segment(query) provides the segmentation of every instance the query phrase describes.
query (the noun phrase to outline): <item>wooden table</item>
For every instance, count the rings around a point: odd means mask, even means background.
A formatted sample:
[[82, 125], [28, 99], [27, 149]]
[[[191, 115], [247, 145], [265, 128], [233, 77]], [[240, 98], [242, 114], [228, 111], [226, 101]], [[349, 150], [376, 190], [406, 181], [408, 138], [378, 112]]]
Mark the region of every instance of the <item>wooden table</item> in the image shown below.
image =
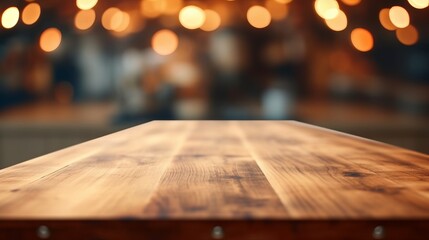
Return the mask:
[[297, 122], [285, 121], [155, 121], [84, 143], [13, 166], [0, 171], [0, 239], [179, 239], [383, 239], [429, 239], [429, 156], [408, 150]]

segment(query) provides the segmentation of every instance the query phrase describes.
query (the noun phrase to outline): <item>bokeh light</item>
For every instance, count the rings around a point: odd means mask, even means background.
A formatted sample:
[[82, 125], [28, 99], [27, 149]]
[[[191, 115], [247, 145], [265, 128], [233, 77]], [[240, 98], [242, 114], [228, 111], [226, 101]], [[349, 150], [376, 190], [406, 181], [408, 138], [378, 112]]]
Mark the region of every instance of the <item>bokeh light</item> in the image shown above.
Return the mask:
[[165, 29], [164, 29], [157, 32], [153, 35], [151, 43], [153, 50], [157, 53], [161, 55], [169, 55], [171, 54], [177, 49], [179, 41], [178, 37], [173, 31]]
[[327, 26], [334, 31], [340, 31], [344, 30], [347, 26], [348, 23], [347, 18], [347, 17], [344, 12], [340, 10], [338, 15], [335, 18], [331, 19], [326, 19], [325, 21]]
[[80, 30], [84, 30], [88, 29], [93, 25], [95, 21], [96, 15], [95, 11], [92, 9], [88, 9], [90, 10], [81, 10], [76, 14], [74, 24], [75, 22], [75, 27]]
[[119, 12], [121, 12], [121, 10], [115, 7], [111, 7], [104, 11], [103, 15], [102, 16], [101, 22], [103, 27], [108, 30], [113, 30], [112, 23], [112, 21], [115, 15]]
[[407, 45], [413, 45], [418, 42], [419, 35], [417, 30], [414, 26], [410, 25], [405, 28], [400, 28], [396, 30], [396, 36], [397, 38], [402, 44]]
[[261, 6], [257, 5], [250, 7], [247, 12], [247, 19], [250, 24], [251, 25], [256, 28], [264, 28], [268, 26], [270, 24], [271, 20], [271, 15], [269, 11], [265, 8]]
[[161, 14], [165, 8], [166, 4], [166, 2], [162, 0], [142, 0], [140, 6], [140, 8], [142, 15], [148, 18], [155, 18], [161, 15]]
[[391, 31], [397, 29], [397, 28], [391, 21], [389, 15], [389, 8], [385, 8], [381, 10], [380, 11], [379, 16], [379, 20], [382, 26], [386, 29]]
[[343, 3], [347, 5], [352, 6], [358, 5], [361, 1], [362, 0], [342, 0]]
[[22, 20], [24, 24], [29, 25], [34, 24], [39, 18], [41, 13], [41, 9], [39, 4], [37, 3], [30, 3], [23, 9], [22, 14]]
[[47, 52], [51, 52], [58, 48], [61, 42], [62, 36], [61, 31], [56, 28], [49, 28], [42, 32], [42, 33], [40, 37], [40, 46], [43, 51]]
[[389, 17], [394, 26], [395, 26], [398, 28], [403, 28], [407, 27], [410, 23], [410, 18], [408, 13], [403, 7], [397, 6], [393, 6], [389, 11]]
[[358, 50], [364, 52], [370, 51], [373, 47], [374, 46], [374, 42], [372, 34], [367, 30], [362, 28], [355, 28], [351, 33], [351, 41], [353, 46]]
[[19, 11], [17, 7], [9, 7], [3, 12], [1, 20], [2, 26], [7, 29], [13, 28], [17, 23], [19, 19]]
[[171, 15], [178, 13], [183, 6], [183, 0], [163, 0], [165, 3], [163, 11], [164, 14]]
[[84, 10], [88, 10], [92, 8], [97, 4], [98, 0], [76, 0], [76, 5], [79, 9]]
[[332, 19], [336, 17], [338, 15], [339, 11], [339, 5], [337, 1], [335, 0], [316, 0], [314, 4], [315, 9], [317, 14], [321, 17], [325, 19]]
[[217, 12], [220, 16], [221, 17], [222, 25], [229, 25], [235, 21], [234, 17], [235, 17], [233, 13], [233, 9], [229, 7], [228, 6], [227, 4], [217, 3], [210, 7], [212, 9]]
[[[145, 20], [141, 17], [140, 11], [137, 9], [135, 9], [128, 12], [127, 13], [129, 16], [129, 24], [127, 28], [124, 31], [120, 32], [124, 35], [130, 34], [133, 33], [140, 31], [144, 28], [145, 24]], [[124, 22], [125, 23], [126, 19]]]
[[265, 6], [270, 13], [273, 20], [280, 20], [285, 18], [288, 14], [288, 5], [279, 2], [274, 0], [268, 0], [265, 2]]
[[219, 28], [221, 21], [220, 15], [215, 11], [207, 9], [207, 10], [204, 11], [206, 16], [204, 24], [201, 27], [202, 30], [207, 31], [213, 31]]
[[129, 27], [130, 23], [130, 16], [127, 12], [121, 11], [120, 11], [116, 13], [115, 14], [112, 19], [111, 26], [113, 31], [118, 32], [122, 32], [126, 30]]
[[291, 0], [275, 0], [275, 1], [283, 4], [287, 4], [293, 1]]
[[116, 30], [119, 29], [122, 24], [123, 20], [123, 13], [122, 11], [118, 9], [113, 15], [110, 21], [110, 29], [114, 31], [118, 31]]
[[429, 0], [408, 0], [409, 4], [413, 7], [417, 9], [423, 9], [429, 6]]
[[195, 29], [199, 28], [204, 24], [206, 16], [205, 15], [204, 11], [200, 8], [196, 6], [192, 5], [188, 6], [187, 6], [182, 9], [181, 10], [179, 14], [179, 20], [180, 22], [185, 28], [190, 29]]

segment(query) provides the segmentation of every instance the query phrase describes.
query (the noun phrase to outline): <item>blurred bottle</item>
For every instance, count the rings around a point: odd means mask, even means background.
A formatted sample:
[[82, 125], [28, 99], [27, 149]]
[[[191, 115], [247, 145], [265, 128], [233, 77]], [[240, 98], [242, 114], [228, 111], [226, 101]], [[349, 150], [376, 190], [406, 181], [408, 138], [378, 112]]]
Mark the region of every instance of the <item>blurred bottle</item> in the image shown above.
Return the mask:
[[282, 83], [283, 82], [276, 81], [265, 91], [262, 97], [263, 118], [268, 119], [292, 119], [293, 115], [295, 100], [294, 95], [290, 88], [287, 88], [286, 84]]

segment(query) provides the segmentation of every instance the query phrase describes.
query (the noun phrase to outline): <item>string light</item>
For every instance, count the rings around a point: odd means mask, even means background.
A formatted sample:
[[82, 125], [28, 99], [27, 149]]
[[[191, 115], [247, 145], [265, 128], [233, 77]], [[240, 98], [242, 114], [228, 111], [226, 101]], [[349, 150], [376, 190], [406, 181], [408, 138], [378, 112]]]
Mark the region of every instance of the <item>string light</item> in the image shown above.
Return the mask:
[[[191, 5], [183, 7], [184, 0], [141, 0], [140, 11], [145, 17], [152, 18], [161, 16], [178, 14], [180, 24], [187, 29], [195, 29], [199, 28], [205, 31], [214, 31], [219, 28], [223, 20], [219, 12], [209, 9], [204, 10], [197, 6]], [[395, 6], [379, 10], [379, 21], [384, 28], [395, 32], [397, 38], [403, 45], [414, 45], [418, 40], [419, 34], [416, 28], [410, 24], [410, 15], [404, 7]], [[265, 0], [265, 6], [256, 5], [249, 8], [246, 14], [247, 19], [251, 26], [258, 28], [266, 28], [273, 20], [280, 20], [286, 17], [288, 13], [288, 5], [293, 0]], [[348, 22], [347, 15], [340, 8], [337, 0], [314, 0], [314, 8], [316, 12], [325, 22], [332, 31], [342, 31], [347, 28]], [[131, 15], [117, 8], [113, 7], [108, 9], [103, 13], [101, 21], [105, 29], [117, 32], [125, 32], [131, 24]], [[89, 29], [95, 22], [96, 14], [93, 9], [99, 0], [76, 0], [76, 5], [80, 10], [76, 15], [74, 21], [75, 27], [80, 30]], [[152, 45], [155, 51], [162, 55], [168, 55], [176, 50], [178, 43], [178, 36], [173, 32], [165, 29], [157, 32], [157, 37], [153, 36]], [[372, 34], [367, 29], [357, 28], [351, 32], [350, 38], [353, 46], [358, 50], [364, 52], [370, 51], [373, 47], [374, 41]], [[40, 47], [47, 52], [53, 51], [61, 44], [61, 31], [55, 28], [49, 28], [44, 31], [40, 37]], [[41, 8], [38, 3], [32, 2], [23, 9], [21, 18], [24, 24], [29, 25], [34, 24], [40, 18]], [[2, 26], [7, 29], [13, 28], [18, 22], [21, 13], [17, 7], [9, 7], [2, 13], [1, 20]], [[411, 6], [417, 9], [423, 9], [429, 7], [429, 0], [407, 0]], [[341, 0], [345, 5], [354, 6], [360, 4], [362, 0]], [[173, 41], [172, 45], [165, 44], [166, 39]], [[161, 46], [171, 46], [165, 50], [159, 50]], [[139, 14], [139, 10], [135, 9], [136, 13]]]
[[361, 28], [355, 28], [351, 33], [351, 41], [353, 46], [358, 50], [363, 52], [367, 52], [371, 50], [373, 48], [374, 42], [372, 35], [368, 30]]
[[19, 11], [17, 7], [9, 7], [3, 12], [1, 20], [2, 26], [7, 29], [13, 28], [17, 23], [19, 19]]
[[34, 24], [39, 18], [41, 13], [41, 9], [39, 4], [37, 3], [30, 3], [23, 9], [22, 13], [22, 17], [21, 17], [24, 24], [29, 25]]
[[43, 51], [47, 52], [51, 52], [58, 48], [61, 42], [62, 36], [61, 31], [56, 28], [48, 28], [41, 34], [40, 39], [40, 46]]
[[269, 11], [265, 8], [261, 6], [257, 5], [250, 7], [247, 12], [247, 19], [250, 24], [251, 25], [256, 28], [264, 28], [268, 26], [270, 24], [271, 20], [271, 15]]

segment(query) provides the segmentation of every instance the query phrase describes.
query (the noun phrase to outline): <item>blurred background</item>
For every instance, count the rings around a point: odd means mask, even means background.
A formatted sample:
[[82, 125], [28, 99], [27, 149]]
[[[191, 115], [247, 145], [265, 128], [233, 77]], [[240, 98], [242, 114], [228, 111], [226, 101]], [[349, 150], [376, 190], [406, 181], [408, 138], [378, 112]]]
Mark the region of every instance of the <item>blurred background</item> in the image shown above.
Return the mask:
[[246, 119], [292, 119], [381, 141], [429, 154], [429, 0], [234, 0], [212, 0], [198, 1], [176, 0], [2, 0], [0, 4], [1, 23], [0, 30], [0, 169], [34, 157], [138, 124], [157, 119]]

